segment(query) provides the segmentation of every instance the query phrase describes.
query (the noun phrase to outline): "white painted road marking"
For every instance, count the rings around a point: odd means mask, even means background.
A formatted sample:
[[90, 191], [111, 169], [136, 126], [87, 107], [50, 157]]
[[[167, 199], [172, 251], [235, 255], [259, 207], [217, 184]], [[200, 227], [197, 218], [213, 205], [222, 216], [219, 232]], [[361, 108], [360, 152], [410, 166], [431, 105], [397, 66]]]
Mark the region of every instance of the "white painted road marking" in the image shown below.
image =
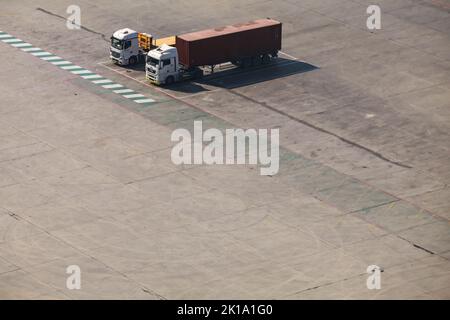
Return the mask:
[[57, 56], [51, 56], [49, 57], [43, 57], [40, 59], [48, 61], [58, 60], [62, 60], [63, 59]]
[[57, 61], [53, 62], [50, 62], [53, 64], [58, 66], [63, 65], [71, 65], [72, 63], [68, 61]]
[[140, 94], [129, 94], [127, 95], [122, 95], [125, 97], [129, 99], [134, 98], [140, 98], [145, 97], [144, 95]]
[[91, 81], [96, 84], [103, 84], [110, 83], [114, 82], [108, 79], [100, 79], [102, 80], [97, 80]]
[[28, 43], [14, 43], [11, 45], [18, 48], [27, 47], [31, 47], [32, 45]]
[[107, 84], [109, 85], [104, 85], [101, 87], [108, 89], [120, 88], [124, 86], [123, 85], [117, 84]]
[[134, 92], [134, 90], [128, 89], [121, 89], [119, 90], [113, 90], [113, 92], [121, 94], [124, 93], [129, 93]]
[[147, 98], [148, 99], [141, 99], [133, 100], [137, 103], [142, 103], [155, 102], [155, 100]]
[[38, 57], [43, 56], [51, 56], [52, 54], [48, 52], [44, 52], [43, 51], [39, 52], [35, 52], [31, 53], [33, 55]]
[[31, 47], [33, 48], [23, 48], [22, 50], [26, 52], [39, 51], [43, 50], [42, 49], [35, 47]]
[[134, 90], [128, 89], [122, 85], [114, 82], [79, 66], [73, 64], [73, 63], [51, 53], [43, 50], [41, 48], [35, 47], [28, 43], [4, 32], [0, 31], [0, 39], [1, 41], [21, 50], [50, 63], [74, 74], [78, 75], [82, 78], [90, 81], [95, 84], [100, 84], [105, 89], [113, 89], [122, 88], [124, 89], [112, 90], [113, 92], [133, 101], [139, 104], [147, 103], [148, 104], [157, 102], [155, 100], [147, 97], [142, 94], [129, 94], [135, 92]]
[[82, 76], [82, 78], [87, 79], [99, 79], [103, 78], [102, 76], [95, 74], [91, 74], [93, 75], [88, 75]]
[[92, 74], [92, 72], [88, 70], [84, 69], [83, 70], [79, 70], [71, 71], [71, 73], [76, 74]]
[[1, 40], [6, 43], [11, 43], [24, 42], [20, 39], [13, 38], [9, 39], [7, 39]]
[[74, 65], [70, 65], [68, 66], [62, 66], [61, 68], [65, 70], [70, 70], [79, 69], [83, 69], [79, 66]]

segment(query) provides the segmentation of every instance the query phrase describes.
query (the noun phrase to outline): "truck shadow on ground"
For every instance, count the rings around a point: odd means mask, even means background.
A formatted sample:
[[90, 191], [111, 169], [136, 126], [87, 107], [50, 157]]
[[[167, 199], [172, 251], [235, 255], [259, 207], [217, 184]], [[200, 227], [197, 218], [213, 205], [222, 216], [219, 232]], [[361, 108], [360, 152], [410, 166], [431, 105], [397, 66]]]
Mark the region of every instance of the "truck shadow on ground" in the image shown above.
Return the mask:
[[193, 81], [179, 83], [165, 87], [167, 90], [192, 94], [210, 90], [204, 86], [224, 88], [225, 89], [233, 89], [272, 80], [303, 73], [319, 69], [319, 67], [313, 65], [302, 61], [279, 58], [270, 64], [250, 67], [248, 68], [241, 68], [228, 65], [222, 69], [217, 67], [214, 73], [205, 75], [203, 78]]

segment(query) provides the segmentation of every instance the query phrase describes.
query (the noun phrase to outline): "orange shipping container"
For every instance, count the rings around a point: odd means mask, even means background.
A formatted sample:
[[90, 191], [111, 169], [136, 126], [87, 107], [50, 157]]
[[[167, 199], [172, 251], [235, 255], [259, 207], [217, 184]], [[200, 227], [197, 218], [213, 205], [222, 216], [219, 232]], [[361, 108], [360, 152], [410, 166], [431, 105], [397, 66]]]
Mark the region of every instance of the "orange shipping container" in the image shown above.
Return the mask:
[[268, 19], [261, 19], [239, 24], [196, 32], [180, 35], [176, 37], [176, 46], [178, 53], [180, 62], [187, 68], [206, 65], [214, 65], [227, 62], [232, 62], [246, 58], [254, 57], [266, 54], [276, 54], [281, 48], [281, 40], [282, 24], [276, 20]]

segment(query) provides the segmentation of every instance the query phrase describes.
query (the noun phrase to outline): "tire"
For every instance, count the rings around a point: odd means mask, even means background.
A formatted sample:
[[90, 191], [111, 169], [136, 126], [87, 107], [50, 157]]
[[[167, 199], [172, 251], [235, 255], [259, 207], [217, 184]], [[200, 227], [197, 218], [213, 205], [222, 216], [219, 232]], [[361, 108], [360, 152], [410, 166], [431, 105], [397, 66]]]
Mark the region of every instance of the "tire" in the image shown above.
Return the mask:
[[262, 64], [267, 64], [269, 63], [271, 59], [269, 55], [268, 54], [264, 54], [262, 57], [261, 62], [262, 60]]
[[137, 59], [136, 56], [131, 56], [129, 59], [129, 64], [131, 65], [135, 65], [137, 63]]
[[170, 84], [174, 83], [174, 77], [172, 76], [168, 76], [165, 81], [165, 85], [172, 85]]

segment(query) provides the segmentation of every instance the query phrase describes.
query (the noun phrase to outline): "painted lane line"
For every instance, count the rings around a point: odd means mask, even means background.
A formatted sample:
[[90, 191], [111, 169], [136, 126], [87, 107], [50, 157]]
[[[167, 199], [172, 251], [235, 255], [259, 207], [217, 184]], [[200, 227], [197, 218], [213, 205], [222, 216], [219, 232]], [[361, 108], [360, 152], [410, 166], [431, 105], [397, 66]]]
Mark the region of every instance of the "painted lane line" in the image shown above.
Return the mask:
[[122, 96], [128, 99], [139, 98], [144, 98], [145, 96], [141, 94], [129, 94], [128, 95], [124, 95]]
[[41, 57], [42, 60], [49, 61], [59, 60], [63, 60], [63, 59], [57, 56], [51, 56], [47, 57]]
[[35, 47], [31, 47], [33, 48], [26, 48], [20, 49], [26, 52], [41, 51], [42, 51], [42, 49]]
[[101, 84], [112, 83], [114, 82], [108, 79], [100, 79], [102, 80], [97, 80], [91, 81], [96, 84]]
[[53, 64], [58, 66], [65, 65], [71, 65], [73, 64], [69, 61], [67, 61], [63, 60], [65, 61], [60, 61], [50, 62]]
[[143, 103], [151, 103], [155, 102], [155, 100], [148, 98], [144, 99], [138, 99], [133, 101], [140, 104]]
[[76, 74], [80, 74], [78, 75], [85, 74], [91, 74], [93, 73], [89, 70], [83, 69], [84, 70], [79, 70], [71, 71], [71, 73]]
[[13, 39], [6, 39], [2, 40], [3, 42], [8, 43], [20, 43], [18, 42], [22, 43], [23, 41], [23, 40], [15, 38], [11, 38]]
[[62, 66], [61, 68], [65, 70], [72, 70], [83, 69], [82, 67], [75, 65], [71, 65], [67, 66]]
[[32, 45], [28, 43], [24, 43], [26, 42], [22, 43], [16, 43], [10, 44], [13, 46], [19, 48], [28, 47], [32, 47]]
[[107, 85], [103, 85], [102, 87], [106, 89], [122, 88], [124, 86], [120, 84], [109, 84]]
[[113, 90], [114, 93], [122, 94], [125, 93], [130, 93], [135, 92], [134, 90], [130, 89], [120, 89], [118, 90]]
[[113, 92], [120, 95], [125, 98], [130, 99], [134, 102], [140, 104], [153, 103], [157, 102], [153, 99], [149, 98], [142, 94], [136, 93], [134, 90], [126, 88], [122, 85], [118, 83], [115, 83], [111, 80], [107, 79], [100, 75], [96, 74], [89, 70], [85, 69], [49, 52], [37, 47], [33, 47], [33, 45], [4, 32], [0, 30], [0, 39], [1, 41], [21, 50], [50, 63], [79, 76], [84, 79], [90, 80], [92, 83], [101, 85], [104, 89], [114, 89]]
[[41, 52], [36, 52], [30, 53], [33, 55], [38, 57], [45, 56], [52, 56], [54, 55], [48, 52], [43, 51]]
[[95, 74], [91, 74], [93, 75], [87, 75], [81, 77], [84, 79], [99, 79], [103, 78], [102, 76]]

